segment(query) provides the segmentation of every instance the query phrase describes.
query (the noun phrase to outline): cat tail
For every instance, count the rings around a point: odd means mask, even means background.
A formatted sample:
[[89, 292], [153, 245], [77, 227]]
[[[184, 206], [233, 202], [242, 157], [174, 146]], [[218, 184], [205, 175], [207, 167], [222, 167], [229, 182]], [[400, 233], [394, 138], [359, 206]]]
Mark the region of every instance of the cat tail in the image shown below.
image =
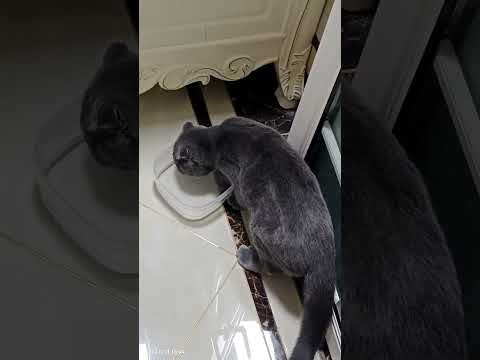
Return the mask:
[[304, 312], [299, 337], [289, 360], [312, 360], [323, 341], [325, 333], [330, 321], [332, 314], [332, 307], [334, 303], [334, 281], [331, 279], [326, 279], [325, 275], [319, 270], [307, 274], [304, 279]]

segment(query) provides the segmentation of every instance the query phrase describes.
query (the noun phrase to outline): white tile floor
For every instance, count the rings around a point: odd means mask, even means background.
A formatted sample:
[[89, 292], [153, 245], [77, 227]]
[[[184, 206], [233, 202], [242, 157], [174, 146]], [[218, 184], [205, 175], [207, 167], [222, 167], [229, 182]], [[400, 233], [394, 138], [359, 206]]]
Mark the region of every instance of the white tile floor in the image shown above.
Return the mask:
[[140, 97], [140, 249], [140, 359], [229, 359], [233, 360], [250, 359], [273, 359], [263, 333], [244, 272], [236, 262], [234, 241], [223, 207], [202, 221], [190, 222], [181, 218], [156, 195], [153, 186], [152, 166], [156, 155], [174, 141], [185, 121], [196, 121], [186, 91], [166, 92], [156, 87]]

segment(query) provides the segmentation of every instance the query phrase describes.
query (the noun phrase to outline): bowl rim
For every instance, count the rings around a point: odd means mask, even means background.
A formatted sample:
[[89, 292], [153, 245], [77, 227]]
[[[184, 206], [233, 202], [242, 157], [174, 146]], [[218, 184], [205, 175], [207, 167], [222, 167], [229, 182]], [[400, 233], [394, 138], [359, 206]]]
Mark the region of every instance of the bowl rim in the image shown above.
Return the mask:
[[[232, 194], [234, 188], [232, 184], [225, 191], [221, 193], [214, 199], [204, 204], [198, 205], [188, 204], [173, 193], [163, 184], [160, 181], [161, 176], [169, 169], [175, 165], [174, 161], [170, 160], [164, 163], [160, 163], [161, 154], [154, 159], [154, 182], [157, 190], [164, 200], [182, 216], [188, 219], [194, 220], [201, 219], [209, 215], [222, 205], [225, 200]], [[192, 212], [203, 212], [197, 216], [190, 216], [184, 213], [179, 207], [189, 210]]]

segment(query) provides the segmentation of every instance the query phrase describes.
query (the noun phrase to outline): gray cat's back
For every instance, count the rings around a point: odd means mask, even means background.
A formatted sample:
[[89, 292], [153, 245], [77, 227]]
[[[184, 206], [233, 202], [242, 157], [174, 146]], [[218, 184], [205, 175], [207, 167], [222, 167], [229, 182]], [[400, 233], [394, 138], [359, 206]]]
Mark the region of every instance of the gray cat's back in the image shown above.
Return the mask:
[[245, 164], [239, 183], [238, 194], [245, 207], [251, 210], [251, 223], [252, 231], [262, 238], [262, 242], [274, 246], [280, 253], [291, 254], [282, 260], [291, 272], [301, 273], [311, 266], [313, 261], [319, 262], [319, 256], [331, 256], [334, 251], [333, 236], [333, 228], [328, 210], [316, 178], [301, 157], [296, 153], [279, 133], [272, 129], [247, 119], [235, 118], [225, 121], [222, 126], [226, 131], [230, 131], [235, 135], [228, 139], [241, 142], [242, 146], [231, 148], [240, 153], [236, 156], [242, 157]]

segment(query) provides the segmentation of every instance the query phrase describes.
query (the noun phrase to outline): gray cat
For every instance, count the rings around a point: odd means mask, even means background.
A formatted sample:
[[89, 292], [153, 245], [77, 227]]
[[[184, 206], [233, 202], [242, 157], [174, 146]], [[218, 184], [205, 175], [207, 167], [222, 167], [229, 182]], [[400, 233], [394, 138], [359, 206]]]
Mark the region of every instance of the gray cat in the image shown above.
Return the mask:
[[228, 119], [220, 125], [208, 128], [196, 127], [187, 122], [174, 146], [173, 158], [179, 171], [187, 175], [202, 176], [216, 170], [216, 176], [222, 187], [234, 184], [234, 196], [228, 201], [236, 207], [249, 210], [252, 247], [242, 246], [237, 251], [238, 263], [249, 271], [267, 274], [280, 271], [290, 276], [304, 278], [304, 314], [300, 334], [290, 360], [311, 360], [320, 345], [331, 317], [335, 282], [335, 249], [331, 219], [317, 180], [303, 160], [276, 131], [251, 120], [236, 117]]
[[95, 160], [104, 166], [127, 170], [138, 170], [138, 55], [129, 50], [127, 46], [123, 43], [116, 42], [111, 44], [105, 52], [102, 63], [85, 93], [83, 98], [80, 119], [81, 126], [85, 140]]
[[455, 266], [444, 234], [438, 222], [426, 187], [420, 173], [389, 129], [363, 106], [360, 96], [347, 84], [342, 83], [342, 156], [348, 160], [342, 170], [342, 259], [343, 263], [342, 324], [342, 358], [360, 360], [424, 360], [464, 360], [467, 356], [461, 288], [458, 281]]

